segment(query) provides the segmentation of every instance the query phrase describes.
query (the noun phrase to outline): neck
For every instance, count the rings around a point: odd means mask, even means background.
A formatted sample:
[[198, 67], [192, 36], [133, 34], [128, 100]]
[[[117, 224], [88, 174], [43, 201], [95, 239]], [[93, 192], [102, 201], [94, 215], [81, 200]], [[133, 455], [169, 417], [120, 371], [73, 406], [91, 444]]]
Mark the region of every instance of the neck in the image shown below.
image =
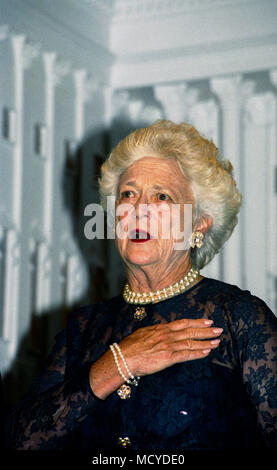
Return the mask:
[[178, 263], [173, 263], [166, 266], [163, 263], [144, 266], [127, 266], [127, 280], [131, 290], [135, 292], [149, 292], [158, 290], [170, 286], [178, 281], [187, 274], [192, 267], [190, 257], [187, 256]]

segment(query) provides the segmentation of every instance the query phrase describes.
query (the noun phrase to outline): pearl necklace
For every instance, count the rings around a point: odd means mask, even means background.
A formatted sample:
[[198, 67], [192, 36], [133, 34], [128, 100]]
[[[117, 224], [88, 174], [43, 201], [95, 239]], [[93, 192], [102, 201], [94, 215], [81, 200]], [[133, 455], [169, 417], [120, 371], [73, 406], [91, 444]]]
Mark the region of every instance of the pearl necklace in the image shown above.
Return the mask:
[[196, 279], [200, 276], [200, 272], [196, 268], [191, 268], [187, 275], [174, 284], [169, 286], [153, 292], [139, 293], [131, 291], [128, 283], [124, 286], [123, 297], [126, 302], [130, 304], [139, 304], [143, 305], [152, 303], [156, 303], [167, 299], [182, 293], [187, 290]]

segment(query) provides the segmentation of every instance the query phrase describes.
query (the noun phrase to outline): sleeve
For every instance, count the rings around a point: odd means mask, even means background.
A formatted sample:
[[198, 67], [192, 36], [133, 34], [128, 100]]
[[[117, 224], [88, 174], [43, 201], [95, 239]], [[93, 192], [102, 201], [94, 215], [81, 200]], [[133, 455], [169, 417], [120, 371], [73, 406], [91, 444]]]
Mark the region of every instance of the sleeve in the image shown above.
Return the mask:
[[266, 446], [272, 448], [277, 448], [277, 319], [273, 313], [265, 303], [257, 297], [249, 295], [250, 299], [242, 303], [242, 312], [240, 330], [241, 355], [243, 380], [248, 394], [257, 412], [258, 425], [264, 438]]
[[72, 432], [102, 401], [94, 395], [89, 384], [89, 374], [90, 364], [85, 364], [69, 374], [66, 373], [67, 353], [67, 327], [56, 338], [54, 347], [43, 369], [35, 380], [27, 396], [12, 412], [8, 418], [6, 429], [7, 448], [18, 450], [50, 450], [63, 449]]

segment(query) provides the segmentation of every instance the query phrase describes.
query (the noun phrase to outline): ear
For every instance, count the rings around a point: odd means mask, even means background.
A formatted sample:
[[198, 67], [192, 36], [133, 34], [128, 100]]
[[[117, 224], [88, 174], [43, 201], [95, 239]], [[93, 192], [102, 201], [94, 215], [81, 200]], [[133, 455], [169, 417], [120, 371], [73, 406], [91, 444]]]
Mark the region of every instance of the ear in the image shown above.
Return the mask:
[[195, 226], [193, 227], [193, 231], [199, 231], [203, 233], [205, 235], [208, 231], [212, 225], [213, 221], [212, 217], [210, 216], [201, 216], [196, 222]]

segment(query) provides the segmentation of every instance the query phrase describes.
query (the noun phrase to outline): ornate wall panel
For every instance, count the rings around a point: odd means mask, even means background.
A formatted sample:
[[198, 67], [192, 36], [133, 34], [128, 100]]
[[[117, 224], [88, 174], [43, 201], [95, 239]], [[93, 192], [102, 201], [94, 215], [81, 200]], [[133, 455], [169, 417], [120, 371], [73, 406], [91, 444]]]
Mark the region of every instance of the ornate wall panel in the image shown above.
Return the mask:
[[0, 291], [0, 370], [17, 381], [20, 376], [26, 386], [31, 379], [40, 355], [51, 347], [53, 338], [64, 322], [67, 313], [77, 302], [86, 303], [118, 294], [126, 277], [112, 240], [85, 240], [83, 230], [86, 219], [84, 211], [87, 204], [98, 202], [97, 181], [101, 164], [113, 146], [133, 128], [149, 124], [159, 118], [190, 122], [202, 133], [216, 143], [223, 157], [231, 160], [244, 201], [237, 228], [225, 247], [203, 271], [204, 275], [239, 285], [264, 299], [273, 310], [277, 311], [277, 232], [276, 143], [277, 45], [276, 2], [272, 0], [201, 0], [185, 2], [178, 0], [62, 0], [49, 4], [48, 0], [2, 0], [4, 25], [0, 27]]

